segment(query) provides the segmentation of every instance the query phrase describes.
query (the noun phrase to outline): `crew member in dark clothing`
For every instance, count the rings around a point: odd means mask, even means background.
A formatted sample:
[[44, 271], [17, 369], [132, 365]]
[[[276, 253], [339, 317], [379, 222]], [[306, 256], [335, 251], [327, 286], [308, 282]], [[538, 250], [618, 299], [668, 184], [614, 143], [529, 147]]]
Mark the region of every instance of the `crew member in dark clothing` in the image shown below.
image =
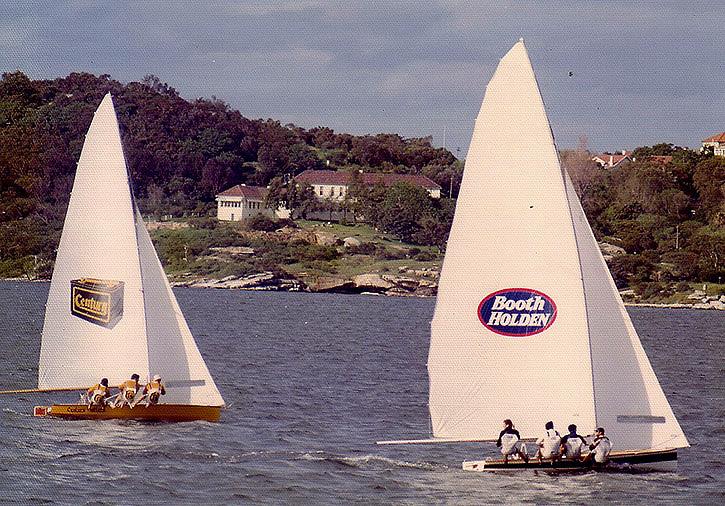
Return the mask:
[[501, 452], [504, 457], [504, 463], [508, 464], [508, 456], [515, 454], [520, 456], [524, 461], [528, 463], [528, 456], [522, 448], [519, 432], [515, 429], [511, 420], [507, 418], [504, 422], [504, 428], [500, 433], [496, 445], [497, 447], [501, 448]]
[[576, 433], [577, 426], [573, 424], [568, 426], [569, 433], [562, 438], [561, 443], [560, 454], [565, 455], [568, 459], [577, 460], [581, 457], [581, 448], [587, 444], [584, 438]]

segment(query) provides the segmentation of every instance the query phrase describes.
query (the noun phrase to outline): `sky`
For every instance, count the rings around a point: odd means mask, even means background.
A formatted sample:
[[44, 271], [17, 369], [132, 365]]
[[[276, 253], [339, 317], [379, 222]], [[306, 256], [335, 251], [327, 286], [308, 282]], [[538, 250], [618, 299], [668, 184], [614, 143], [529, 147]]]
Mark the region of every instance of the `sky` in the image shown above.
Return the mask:
[[215, 96], [250, 118], [270, 118], [304, 127], [327, 126], [337, 131], [357, 134], [391, 132], [407, 137], [432, 136], [434, 145], [447, 147], [460, 157], [465, 156], [485, 88], [500, 58], [523, 36], [535, 70], [559, 148], [574, 148], [584, 135], [593, 151], [628, 149], [663, 142], [697, 148], [704, 137], [725, 131], [725, 8], [716, 1], [513, 1], [370, 1], [366, 0], [192, 1], [13, 1], [0, 3], [0, 72], [21, 70], [34, 79], [62, 77], [76, 70], [109, 75], [123, 82], [135, 81], [154, 73], [189, 99]]

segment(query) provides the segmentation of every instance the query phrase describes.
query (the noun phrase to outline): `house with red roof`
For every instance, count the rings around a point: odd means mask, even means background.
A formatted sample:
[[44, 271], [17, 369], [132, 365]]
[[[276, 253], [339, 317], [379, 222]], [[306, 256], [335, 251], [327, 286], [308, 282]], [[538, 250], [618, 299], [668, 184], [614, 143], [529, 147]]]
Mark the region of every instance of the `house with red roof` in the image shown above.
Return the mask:
[[[309, 184], [319, 199], [342, 201], [347, 193], [352, 180], [352, 173], [327, 170], [306, 170], [294, 178], [297, 182]], [[431, 197], [436, 199], [441, 197], [441, 186], [430, 179], [421, 175], [399, 174], [367, 173], [360, 173], [362, 183], [368, 186], [374, 186], [378, 184], [388, 187], [399, 182], [403, 182], [426, 189]]]
[[266, 206], [265, 201], [268, 189], [264, 187], [250, 186], [239, 184], [216, 195], [217, 206], [217, 216], [220, 221], [243, 221], [257, 215], [263, 215], [271, 218], [275, 218], [276, 214], [274, 209]]
[[708, 148], [712, 148], [714, 155], [719, 156], [725, 156], [725, 132], [717, 134], [707, 138], [702, 141], [702, 149]]
[[624, 150], [619, 154], [610, 154], [608, 153], [596, 155], [591, 159], [598, 164], [603, 168], [607, 168], [611, 169], [616, 168], [632, 161], [631, 152]]

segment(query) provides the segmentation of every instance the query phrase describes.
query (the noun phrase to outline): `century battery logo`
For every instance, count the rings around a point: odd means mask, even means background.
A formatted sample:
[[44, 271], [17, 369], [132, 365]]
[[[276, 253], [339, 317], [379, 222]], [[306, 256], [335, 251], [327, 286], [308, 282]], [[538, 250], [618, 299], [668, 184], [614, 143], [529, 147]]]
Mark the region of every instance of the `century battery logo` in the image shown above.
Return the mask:
[[555, 303], [550, 297], [543, 293], [535, 290], [524, 288], [512, 288], [497, 291], [486, 296], [478, 306], [478, 315], [482, 324], [491, 331], [502, 335], [514, 337], [524, 337], [534, 335], [544, 331], [551, 326], [556, 318], [557, 310]]
[[124, 283], [120, 281], [89, 278], [83, 278], [71, 281], [71, 314], [89, 322], [109, 329], [114, 327], [123, 316], [123, 291]]

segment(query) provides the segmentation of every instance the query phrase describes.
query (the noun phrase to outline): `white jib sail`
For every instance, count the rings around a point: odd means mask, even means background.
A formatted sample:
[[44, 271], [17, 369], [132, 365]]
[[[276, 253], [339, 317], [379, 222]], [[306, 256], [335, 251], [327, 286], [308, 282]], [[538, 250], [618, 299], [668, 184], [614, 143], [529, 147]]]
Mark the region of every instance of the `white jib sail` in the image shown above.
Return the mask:
[[86, 137], [76, 174], [57, 255], [46, 307], [39, 366], [39, 388], [57, 388], [89, 386], [106, 376], [111, 385], [117, 385], [137, 372], [143, 381], [155, 374], [161, 374], [164, 380], [184, 385], [168, 389], [164, 402], [189, 404], [222, 405], [223, 401], [198, 351], [165, 276], [133, 200], [115, 112], [110, 94], [104, 98], [96, 112]]
[[[489, 85], [474, 130], [441, 277], [432, 330], [429, 358], [430, 392], [429, 399], [433, 436], [442, 438], [495, 439], [505, 418], [511, 418], [524, 437], [539, 437], [546, 421], [552, 420], [561, 431], [572, 422], [585, 434], [619, 416], [639, 436], [620, 436], [619, 423], [608, 426], [618, 449], [652, 447], [656, 440], [644, 437], [644, 417], [661, 405], [655, 391], [662, 393], [615, 290], [607, 270], [589, 268], [594, 259], [604, 263], [592, 237], [593, 250], [581, 252], [585, 240], [577, 236], [591, 231], [574, 222], [576, 196], [568, 192], [538, 86], [523, 42], [517, 43], [501, 61]], [[623, 379], [619, 387], [598, 385], [623, 354], [631, 354], [623, 362], [636, 365], [638, 378], [646, 374], [647, 389]], [[627, 329], [618, 342], [627, 344], [603, 358], [596, 340], [606, 339], [603, 330], [612, 326]], [[593, 284], [608, 286], [608, 291], [599, 297], [610, 297], [615, 311], [596, 312]], [[604, 402], [618, 394], [637, 399], [626, 413], [607, 414], [614, 407]], [[673, 434], [671, 410], [661, 395], [666, 410], [667, 434]], [[582, 278], [596, 276], [590, 283]], [[592, 325], [600, 330], [591, 334]]]
[[592, 364], [596, 418], [597, 425], [605, 427], [607, 434], [619, 450], [651, 448], [659, 449], [688, 447], [688, 443], [661, 388], [623, 303], [585, 216], [570, 180], [567, 175], [566, 183], [580, 258], [592, 355]]

